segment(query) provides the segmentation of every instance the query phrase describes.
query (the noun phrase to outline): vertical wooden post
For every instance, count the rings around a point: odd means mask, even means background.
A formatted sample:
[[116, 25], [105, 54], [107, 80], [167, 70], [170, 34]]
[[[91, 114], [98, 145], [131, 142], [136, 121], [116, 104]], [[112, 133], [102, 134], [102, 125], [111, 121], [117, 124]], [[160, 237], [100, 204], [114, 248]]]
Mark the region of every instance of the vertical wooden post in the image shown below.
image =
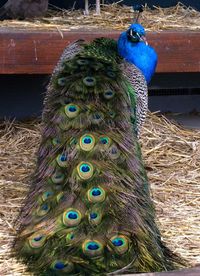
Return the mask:
[[89, 15], [89, 7], [88, 0], [85, 0], [85, 9], [84, 13], [85, 15]]
[[96, 0], [96, 15], [100, 15], [101, 11], [100, 13], [100, 0]]

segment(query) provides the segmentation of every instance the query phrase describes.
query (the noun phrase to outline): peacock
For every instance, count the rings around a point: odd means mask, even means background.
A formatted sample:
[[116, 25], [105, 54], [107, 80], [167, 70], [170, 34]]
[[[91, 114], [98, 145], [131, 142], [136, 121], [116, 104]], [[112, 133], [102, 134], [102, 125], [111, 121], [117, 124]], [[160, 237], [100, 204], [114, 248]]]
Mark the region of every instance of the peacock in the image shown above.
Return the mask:
[[14, 245], [14, 254], [19, 260], [27, 265], [29, 271], [36, 275], [120, 275], [131, 273], [172, 270], [178, 266], [180, 262], [179, 258], [168, 249], [162, 242], [159, 230], [155, 222], [155, 212], [150, 193], [147, 177], [142, 159], [138, 136], [147, 111], [147, 85], [156, 69], [157, 55], [154, 49], [146, 43], [144, 27], [136, 22], [120, 35], [118, 42], [108, 38], [98, 38], [89, 43], [79, 40], [67, 46], [53, 72], [47, 91], [42, 119], [42, 138], [38, 153], [36, 170], [32, 178], [32, 185], [16, 223], [17, 235]]

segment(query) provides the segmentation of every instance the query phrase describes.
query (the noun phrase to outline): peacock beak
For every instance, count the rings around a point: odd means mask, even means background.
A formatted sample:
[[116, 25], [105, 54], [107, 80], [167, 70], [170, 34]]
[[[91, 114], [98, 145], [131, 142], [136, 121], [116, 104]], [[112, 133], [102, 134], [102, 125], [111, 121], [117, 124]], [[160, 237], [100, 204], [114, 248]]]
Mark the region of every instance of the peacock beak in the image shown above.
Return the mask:
[[147, 46], [148, 44], [147, 40], [145, 36], [140, 36], [140, 41], [144, 42]]

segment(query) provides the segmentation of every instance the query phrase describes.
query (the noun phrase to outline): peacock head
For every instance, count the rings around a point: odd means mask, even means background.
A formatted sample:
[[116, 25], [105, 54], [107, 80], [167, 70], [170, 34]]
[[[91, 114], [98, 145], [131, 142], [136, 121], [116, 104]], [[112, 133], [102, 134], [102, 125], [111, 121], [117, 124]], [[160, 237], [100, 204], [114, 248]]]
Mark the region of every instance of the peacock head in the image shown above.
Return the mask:
[[120, 36], [118, 40], [118, 52], [121, 57], [127, 62], [131, 63], [139, 69], [140, 69], [146, 80], [148, 84], [152, 77], [155, 72], [158, 57], [156, 51], [147, 43], [146, 38], [146, 34], [145, 30], [142, 25], [138, 23], [139, 16], [143, 11], [143, 5], [135, 5], [133, 8], [136, 13], [136, 17], [133, 24], [131, 24], [127, 31], [124, 31]]
[[127, 37], [127, 39], [131, 42], [136, 43], [142, 41], [146, 43], [147, 45], [146, 38], [146, 34], [145, 30], [142, 25], [138, 24], [140, 23], [135, 23], [133, 24], [129, 27], [129, 28], [126, 33]]
[[147, 43], [145, 35], [146, 35], [145, 30], [142, 25], [136, 22], [136, 23], [130, 25], [130, 26], [127, 31], [124, 31], [120, 36], [118, 40], [118, 52], [121, 57], [126, 61], [133, 64], [135, 66], [140, 69], [144, 76], [147, 82], [148, 83], [149, 83], [155, 71], [157, 63], [157, 54], [155, 50]]

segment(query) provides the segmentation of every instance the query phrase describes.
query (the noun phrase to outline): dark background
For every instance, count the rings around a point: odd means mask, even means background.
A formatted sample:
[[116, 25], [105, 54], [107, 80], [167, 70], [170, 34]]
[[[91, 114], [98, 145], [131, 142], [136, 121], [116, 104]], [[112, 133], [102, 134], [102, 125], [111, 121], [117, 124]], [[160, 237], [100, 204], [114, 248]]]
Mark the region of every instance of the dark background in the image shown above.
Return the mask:
[[[179, 2], [181, 2], [186, 5], [189, 6], [189, 5], [195, 8], [200, 10], [200, 1], [198, 0], [183, 0], [181, 1], [175, 0], [134, 0], [125, 0], [121, 3], [123, 4], [130, 5], [139, 4], [143, 4], [147, 3], [151, 8], [154, 5], [163, 7], [167, 7], [175, 5]], [[56, 5], [61, 7], [70, 8], [74, 5], [75, 0], [50, 0], [49, 3]], [[84, 7], [84, 0], [76, 0], [75, 8]], [[116, 2], [118, 1], [106, 0], [108, 1], [105, 0], [105, 3], [109, 3]], [[96, 2], [93, 0], [89, 0], [90, 5]]]
[[[151, 82], [149, 90], [149, 109], [152, 111], [171, 112], [188, 113], [194, 110], [200, 112], [200, 73], [183, 73], [175, 74], [169, 73], [167, 74], [155, 74]], [[6, 117], [8, 118], [17, 117], [18, 119], [22, 119], [40, 115], [43, 107], [43, 100], [47, 84], [49, 80], [49, 75], [0, 75], [0, 92], [1, 96], [0, 107], [0, 118]]]
[[[143, 4], [147, 3], [151, 8], [154, 5], [163, 7], [167, 7], [175, 5], [179, 2], [181, 2], [186, 5], [189, 6], [189, 5], [199, 10], [200, 10], [200, 1], [198, 0], [183, 0], [181, 1], [175, 0], [132, 0], [125, 0], [121, 3], [123, 4], [130, 5], [139, 4]], [[83, 8], [84, 6], [84, 0], [50, 0], [49, 3], [59, 7], [69, 8], [73, 7], [75, 1], [75, 8]], [[3, 4], [7, 2], [7, 0], [0, 0], [0, 5], [2, 6]], [[105, 3], [109, 3], [116, 2], [118, 1], [109, 0], [105, 0]], [[95, 0], [89, 0], [90, 5], [95, 3]], [[12, 0], [15, 1], [17, 0]]]
[[[50, 76], [44, 75], [0, 75], [0, 91], [1, 95], [0, 108], [0, 118], [5, 117], [11, 117], [24, 118], [41, 114], [43, 98], [45, 93], [46, 86]], [[164, 112], [168, 111], [179, 112], [189, 112], [193, 110], [198, 110], [200, 113], [200, 74], [194, 74], [156, 74], [151, 82], [150, 87], [149, 107], [151, 111], [155, 111], [159, 110]], [[178, 1], [174, 0], [151, 0], [147, 1], [133, 0], [127, 0], [122, 3], [131, 5], [141, 3], [148, 3], [149, 6], [155, 5], [165, 7], [176, 5]], [[51, 4], [61, 7], [70, 8], [74, 5], [74, 0], [50, 0]], [[182, 0], [181, 2], [200, 10], [200, 0]], [[84, 7], [84, 0], [76, 0], [75, 8]], [[0, 0], [0, 6], [4, 4], [7, 0]], [[89, 0], [89, 3], [96, 3], [93, 0]]]

